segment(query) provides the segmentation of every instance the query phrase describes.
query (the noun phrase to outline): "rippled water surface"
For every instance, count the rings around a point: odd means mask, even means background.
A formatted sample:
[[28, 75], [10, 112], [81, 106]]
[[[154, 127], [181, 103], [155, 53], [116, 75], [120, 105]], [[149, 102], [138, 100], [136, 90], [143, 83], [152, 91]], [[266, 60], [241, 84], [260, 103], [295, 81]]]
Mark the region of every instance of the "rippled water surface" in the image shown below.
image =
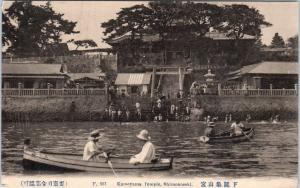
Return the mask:
[[[204, 133], [204, 125], [198, 122], [188, 123], [171, 122], [157, 123], [126, 123], [122, 124], [116, 123], [84, 122], [53, 122], [49, 123], [4, 123], [2, 126], [2, 169], [4, 174], [16, 174], [39, 173], [48, 174], [54, 172], [32, 172], [24, 171], [22, 165], [22, 156], [23, 140], [26, 136], [32, 138], [32, 143], [37, 147], [60, 152], [65, 152], [82, 153], [83, 148], [88, 136], [89, 132], [95, 129], [101, 129], [105, 135], [100, 144], [116, 146], [115, 154], [124, 155], [138, 153], [141, 148], [136, 141], [135, 135], [142, 129], [148, 129], [151, 135], [153, 143], [157, 146], [157, 152], [163, 156], [175, 156], [172, 170], [168, 171], [159, 172], [158, 175], [185, 176], [226, 176], [243, 177], [274, 176], [290, 177], [297, 175], [297, 133], [298, 131], [296, 123], [273, 124], [263, 123], [253, 123], [246, 126], [255, 128], [255, 133], [254, 138], [250, 141], [239, 143], [225, 143], [212, 145], [200, 143], [198, 138]], [[229, 126], [221, 123], [216, 126], [219, 131], [224, 130]], [[148, 172], [135, 174], [135, 172], [130, 172], [135, 175], [144, 176], [155, 172]], [[68, 175], [77, 175], [85, 172], [71, 173]]]

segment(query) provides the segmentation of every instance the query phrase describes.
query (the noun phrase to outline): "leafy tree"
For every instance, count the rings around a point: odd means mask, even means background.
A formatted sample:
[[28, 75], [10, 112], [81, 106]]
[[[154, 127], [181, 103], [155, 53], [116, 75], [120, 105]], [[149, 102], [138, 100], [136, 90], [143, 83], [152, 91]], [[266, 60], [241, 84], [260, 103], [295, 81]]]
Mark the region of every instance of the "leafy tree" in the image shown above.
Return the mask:
[[50, 45], [60, 43], [62, 34], [69, 34], [80, 33], [74, 30], [77, 22], [69, 21], [63, 18], [64, 14], [56, 13], [52, 8], [50, 2], [45, 5], [33, 5], [31, 1], [27, 1], [21, 2], [16, 1], [6, 10], [5, 16], [11, 21], [4, 22], [3, 28], [9, 28], [10, 23], [14, 23], [15, 28], [13, 29], [15, 36], [11, 36], [4, 32], [4, 41], [9, 41], [11, 45], [9, 46], [8, 51], [12, 53], [17, 56], [34, 56], [38, 55]]
[[223, 25], [220, 29], [228, 33], [228, 36], [235, 37], [233, 38], [239, 39], [243, 38], [245, 34], [258, 37], [261, 35], [261, 28], [271, 26], [272, 24], [266, 21], [264, 15], [260, 14], [258, 10], [254, 8], [251, 8], [246, 5], [232, 4], [234, 5], [227, 5], [224, 7], [223, 16]]
[[11, 24], [9, 19], [2, 11], [2, 45], [4, 46], [8, 46], [10, 44], [10, 40], [15, 40], [15, 29], [16, 29], [14, 25]]
[[281, 48], [285, 47], [285, 43], [282, 37], [277, 33], [275, 33], [274, 38], [273, 36], [272, 41], [270, 47], [273, 48]]
[[196, 36], [204, 37], [207, 32], [209, 32], [210, 28], [219, 29], [222, 23], [222, 8], [216, 5], [205, 3], [197, 3], [189, 2], [184, 5], [183, 6], [182, 10], [185, 21], [186, 22], [185, 27], [187, 26], [190, 30], [191, 33], [196, 33]]
[[293, 49], [298, 49], [298, 35], [288, 38], [287, 45], [289, 47]]
[[102, 23], [101, 26], [105, 29], [104, 34], [107, 37], [103, 40], [109, 42], [111, 39], [125, 35], [129, 35], [130, 36], [127, 43], [123, 48], [127, 48], [131, 50], [131, 54], [135, 61], [136, 52], [139, 48], [140, 44], [140, 40], [145, 32], [148, 23], [149, 17], [151, 13], [149, 8], [143, 5], [134, 5], [134, 6], [127, 8], [122, 8], [120, 12], [117, 13], [117, 17], [116, 19], [112, 19], [107, 22]]
[[78, 41], [74, 41], [72, 42], [76, 45], [76, 49], [74, 50], [76, 50], [80, 47], [88, 48], [89, 47], [97, 47], [97, 44], [92, 40], [76, 40]]

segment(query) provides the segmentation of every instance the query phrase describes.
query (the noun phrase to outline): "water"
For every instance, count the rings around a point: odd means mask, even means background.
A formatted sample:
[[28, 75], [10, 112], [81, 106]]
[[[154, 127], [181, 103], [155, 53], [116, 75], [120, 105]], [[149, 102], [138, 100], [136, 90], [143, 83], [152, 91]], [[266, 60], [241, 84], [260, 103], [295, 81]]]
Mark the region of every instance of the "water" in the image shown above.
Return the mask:
[[[81, 153], [86, 142], [89, 132], [95, 129], [100, 129], [105, 135], [100, 144], [105, 145], [116, 146], [115, 154], [134, 154], [140, 151], [140, 147], [136, 141], [135, 135], [142, 129], [148, 129], [151, 135], [153, 143], [157, 146], [157, 152], [163, 156], [175, 156], [172, 170], [168, 171], [158, 172], [131, 173], [138, 176], [146, 176], [150, 173], [168, 176], [193, 176], [210, 177], [214, 176], [237, 177], [260, 177], [264, 176], [291, 177], [297, 176], [297, 166], [298, 162], [297, 151], [297, 123], [274, 124], [262, 123], [254, 123], [247, 126], [256, 128], [254, 137], [251, 141], [239, 143], [226, 143], [210, 145], [199, 142], [199, 136], [203, 135], [204, 125], [198, 122], [188, 123], [171, 122], [157, 123], [126, 123], [122, 124], [116, 123], [84, 122], [50, 122], [46, 123], [5, 123], [2, 127], [2, 169], [4, 174], [18, 174], [39, 173], [48, 174], [54, 172], [41, 171], [37, 172], [31, 171], [32, 172], [24, 171], [22, 165], [22, 157], [23, 141], [24, 137], [31, 137], [33, 143], [36, 147], [54, 151], [65, 152]], [[219, 131], [227, 129], [229, 125], [217, 124]], [[68, 174], [78, 175], [86, 172]]]

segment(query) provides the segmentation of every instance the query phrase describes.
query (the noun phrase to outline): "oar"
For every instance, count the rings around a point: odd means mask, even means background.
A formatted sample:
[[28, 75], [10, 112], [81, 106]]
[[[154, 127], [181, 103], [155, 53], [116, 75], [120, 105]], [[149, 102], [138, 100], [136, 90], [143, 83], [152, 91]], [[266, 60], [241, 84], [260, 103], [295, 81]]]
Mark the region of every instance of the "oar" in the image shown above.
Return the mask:
[[249, 136], [245, 134], [243, 130], [240, 131], [243, 133], [244, 137], [245, 135], [250, 141], [250, 137]]
[[205, 136], [202, 136], [198, 139], [202, 142], [207, 143], [209, 141], [209, 137]]
[[108, 155], [106, 155], [108, 154], [104, 152], [104, 154], [103, 152], [104, 156], [107, 160], [108, 165], [109, 165], [112, 170], [113, 174], [117, 177], [118, 177], [115, 171], [114, 170], [113, 166], [110, 160], [109, 159]]

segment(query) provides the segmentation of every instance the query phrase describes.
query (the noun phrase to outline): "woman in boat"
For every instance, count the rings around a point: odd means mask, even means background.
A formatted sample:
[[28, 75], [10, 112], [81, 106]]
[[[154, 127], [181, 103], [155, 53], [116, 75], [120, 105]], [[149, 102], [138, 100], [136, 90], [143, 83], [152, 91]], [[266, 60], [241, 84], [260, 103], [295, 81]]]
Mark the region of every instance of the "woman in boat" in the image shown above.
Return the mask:
[[147, 130], [142, 130], [136, 137], [144, 144], [140, 153], [137, 154], [132, 157], [131, 158], [129, 162], [131, 164], [148, 163], [152, 162], [155, 158], [155, 148], [153, 144], [151, 143], [149, 133]]
[[94, 130], [96, 131], [91, 132], [87, 142], [84, 148], [83, 156], [83, 160], [90, 161], [98, 161], [99, 159], [99, 154], [104, 154], [102, 155], [106, 158], [108, 157], [106, 153], [100, 150], [102, 150], [102, 149], [96, 145], [96, 144], [102, 136], [99, 130]]
[[240, 120], [235, 121], [233, 124], [232, 122], [231, 129], [232, 131], [231, 136], [235, 135], [236, 136], [242, 135], [243, 134], [243, 130], [244, 126], [243, 123], [240, 122]]

